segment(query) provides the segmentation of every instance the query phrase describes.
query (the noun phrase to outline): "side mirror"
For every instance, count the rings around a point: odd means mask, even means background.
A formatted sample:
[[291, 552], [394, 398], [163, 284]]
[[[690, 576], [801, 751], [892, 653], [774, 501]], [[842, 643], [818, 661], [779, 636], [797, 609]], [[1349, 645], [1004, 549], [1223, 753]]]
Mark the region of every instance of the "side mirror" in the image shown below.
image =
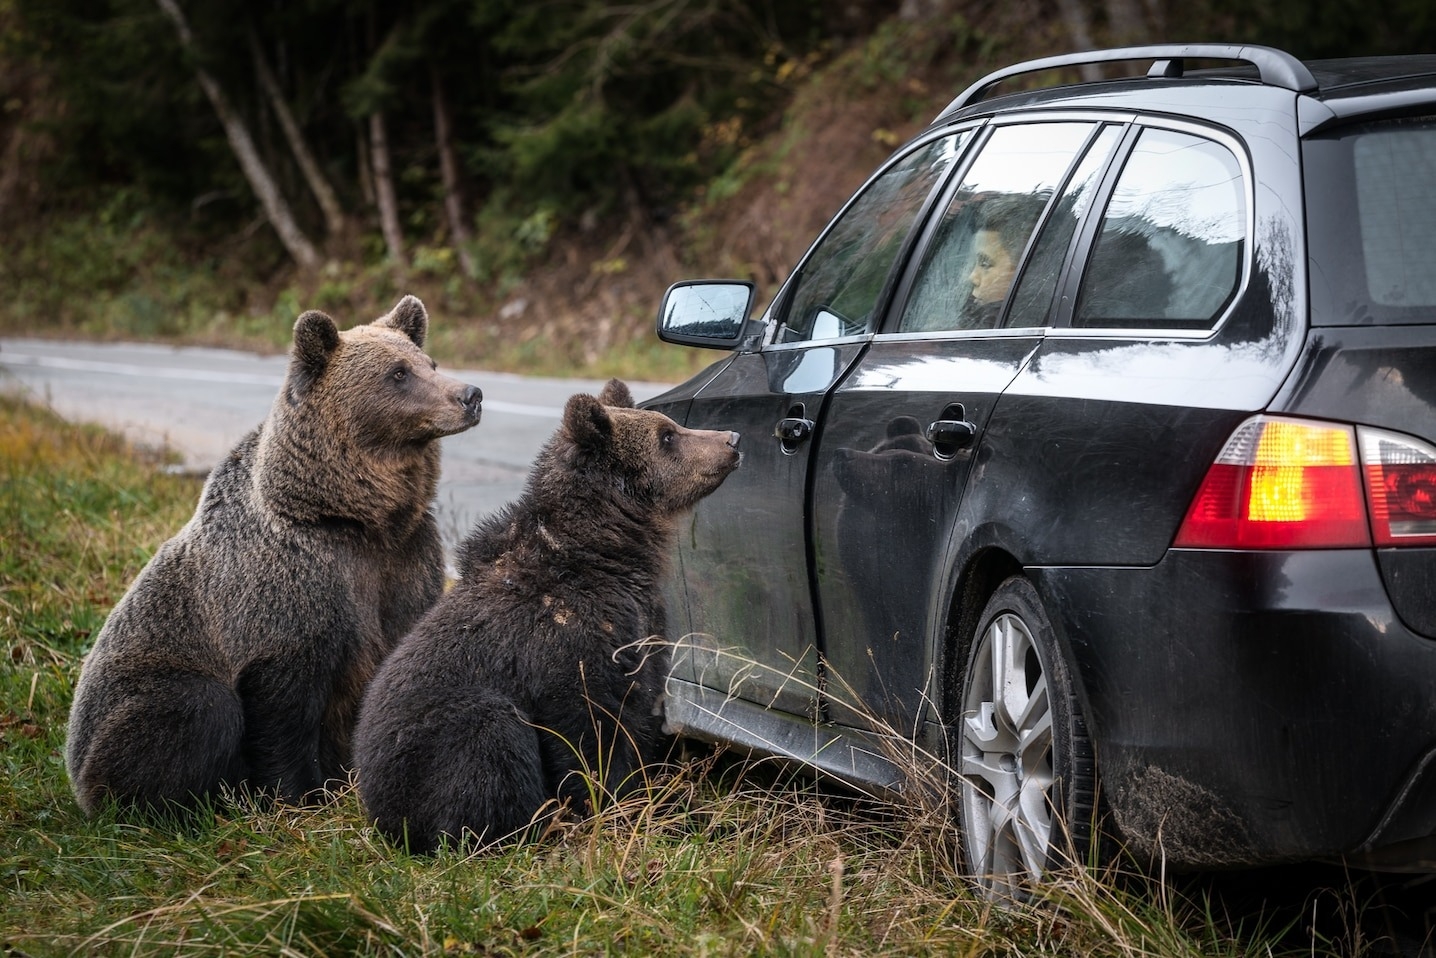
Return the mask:
[[755, 286], [751, 282], [739, 280], [701, 280], [681, 282], [671, 286], [665, 294], [659, 311], [657, 331], [661, 340], [676, 344], [710, 348], [733, 349], [740, 344], [754, 300]]

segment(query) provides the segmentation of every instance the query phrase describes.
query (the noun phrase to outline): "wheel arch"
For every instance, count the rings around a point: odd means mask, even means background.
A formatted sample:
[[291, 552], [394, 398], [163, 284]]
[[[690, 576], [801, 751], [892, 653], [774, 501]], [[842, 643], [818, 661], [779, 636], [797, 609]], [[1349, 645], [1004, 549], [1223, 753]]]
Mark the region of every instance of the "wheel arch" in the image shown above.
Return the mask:
[[939, 710], [938, 721], [944, 724], [951, 722], [961, 710], [958, 702], [967, 654], [981, 615], [990, 598], [1007, 578], [1021, 574], [1031, 583], [1043, 608], [1072, 683], [1084, 721], [1090, 727], [1091, 705], [1086, 681], [1087, 673], [1075, 653], [1066, 618], [1053, 605], [1053, 598], [1044, 586], [1042, 575], [1031, 575], [1013, 550], [999, 543], [981, 545], [968, 555], [946, 590], [947, 604], [941, 620], [943, 624], [933, 651], [934, 671], [939, 680], [934, 703]]
[[940, 644], [936, 650], [940, 680], [937, 702], [940, 722], [950, 724], [956, 717], [959, 706], [962, 673], [973, 634], [986, 603], [1001, 583], [1011, 576], [1023, 573], [1023, 566], [1010, 551], [999, 546], [987, 546], [976, 551], [965, 562], [951, 589]]

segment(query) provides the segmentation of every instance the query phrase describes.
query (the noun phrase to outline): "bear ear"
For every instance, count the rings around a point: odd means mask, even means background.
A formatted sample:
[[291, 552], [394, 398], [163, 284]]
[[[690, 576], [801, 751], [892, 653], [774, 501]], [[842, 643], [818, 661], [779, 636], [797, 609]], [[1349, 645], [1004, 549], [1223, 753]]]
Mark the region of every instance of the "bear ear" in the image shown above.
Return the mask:
[[610, 441], [613, 430], [613, 423], [603, 403], [591, 395], [577, 394], [569, 399], [566, 405], [563, 420], [564, 428], [578, 452], [590, 452], [598, 450]]
[[888, 423], [886, 433], [888, 438], [892, 439], [907, 435], [916, 435], [921, 436], [923, 432], [922, 427], [918, 420], [912, 416], [905, 415], [897, 417]]
[[426, 337], [428, 322], [427, 312], [421, 301], [413, 295], [405, 295], [388, 314], [376, 321], [376, 325], [388, 326], [402, 332], [417, 346], [422, 347]]
[[291, 363], [296, 371], [315, 377], [324, 370], [332, 353], [339, 345], [339, 334], [334, 320], [326, 314], [317, 310], [310, 310], [303, 313], [297, 320], [294, 327], [294, 340]]
[[625, 383], [615, 378], [609, 380], [598, 397], [599, 401], [605, 405], [626, 408], [634, 408], [634, 402], [631, 392]]

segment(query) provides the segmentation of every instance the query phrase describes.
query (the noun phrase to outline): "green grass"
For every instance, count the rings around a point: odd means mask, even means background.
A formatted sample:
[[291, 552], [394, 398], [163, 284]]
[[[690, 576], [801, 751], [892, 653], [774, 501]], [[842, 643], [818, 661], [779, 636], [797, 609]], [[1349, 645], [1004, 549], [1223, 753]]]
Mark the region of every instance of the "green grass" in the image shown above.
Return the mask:
[[954, 834], [944, 810], [855, 800], [760, 765], [704, 756], [675, 767], [645, 793], [592, 819], [570, 821], [544, 841], [500, 853], [411, 857], [387, 844], [366, 824], [352, 787], [324, 808], [227, 806], [211, 820], [174, 830], [83, 817], [70, 794], [62, 760], [67, 712], [82, 657], [108, 610], [157, 545], [188, 519], [200, 488], [99, 431], [70, 427], [41, 410], [0, 398], [0, 799], [0, 945], [7, 955], [380, 955], [637, 954], [702, 955], [1359, 955], [1361, 947], [1294, 931], [1259, 912], [1231, 915], [1202, 895], [1184, 894], [1157, 878], [1072, 869], [1023, 905], [997, 910], [973, 895], [953, 866]]

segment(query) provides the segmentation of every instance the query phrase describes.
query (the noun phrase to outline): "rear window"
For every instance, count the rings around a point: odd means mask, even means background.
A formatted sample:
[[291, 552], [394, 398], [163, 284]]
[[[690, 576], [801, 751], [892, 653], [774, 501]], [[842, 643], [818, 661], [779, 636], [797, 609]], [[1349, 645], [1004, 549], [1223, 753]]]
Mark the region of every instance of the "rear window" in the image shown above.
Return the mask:
[[1304, 147], [1313, 323], [1319, 325], [1373, 325], [1436, 322], [1436, 117], [1365, 125], [1307, 141]]

